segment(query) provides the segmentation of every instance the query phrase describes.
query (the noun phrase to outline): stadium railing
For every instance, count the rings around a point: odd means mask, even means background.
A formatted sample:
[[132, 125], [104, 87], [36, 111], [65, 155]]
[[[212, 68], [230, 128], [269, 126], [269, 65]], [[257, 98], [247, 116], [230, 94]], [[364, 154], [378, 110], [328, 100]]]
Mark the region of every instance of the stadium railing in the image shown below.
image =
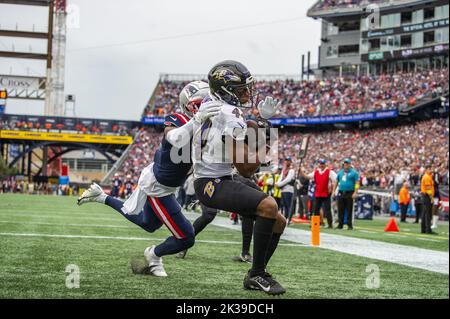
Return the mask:
[[419, 0], [376, 0], [370, 1], [358, 0], [353, 3], [345, 3], [345, 2], [335, 5], [323, 5], [324, 1], [318, 1], [307, 11], [307, 15], [312, 17], [316, 16], [325, 15], [341, 14], [350, 13], [357, 11], [361, 11], [361, 9], [366, 7], [370, 4], [377, 4], [380, 8], [380, 9], [389, 7], [400, 6], [417, 2], [422, 2]]
[[134, 142], [139, 135], [141, 131], [137, 131], [133, 137], [133, 141], [125, 150], [122, 154], [120, 158], [116, 161], [112, 167], [101, 181], [101, 184], [106, 184], [109, 182], [111, 178], [117, 171], [121, 166], [127, 157], [128, 157], [129, 153], [133, 147], [134, 146]]

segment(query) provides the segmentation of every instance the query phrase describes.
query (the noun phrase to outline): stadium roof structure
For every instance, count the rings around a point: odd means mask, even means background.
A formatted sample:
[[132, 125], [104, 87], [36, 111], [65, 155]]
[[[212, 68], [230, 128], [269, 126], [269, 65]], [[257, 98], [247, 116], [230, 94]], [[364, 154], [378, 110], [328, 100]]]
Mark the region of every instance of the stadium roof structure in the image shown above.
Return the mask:
[[[202, 80], [207, 81], [207, 74], [179, 74], [161, 73], [159, 76], [160, 81], [181, 82], [198, 80]], [[257, 80], [266, 80], [270, 81], [291, 79], [294, 80], [301, 80], [301, 74], [253, 74], [254, 78]]]
[[352, 15], [365, 13], [365, 9], [370, 5], [377, 5], [380, 11], [392, 9], [399, 7], [412, 6], [418, 4], [424, 3], [424, 0], [380, 0], [370, 1], [364, 0], [342, 1], [334, 1], [339, 4], [329, 6], [325, 4], [328, 0], [319, 0], [307, 11], [307, 16], [314, 18], [321, 18]]
[[42, 6], [49, 6], [49, 5], [51, 1], [49, 0], [0, 0], [0, 3], [9, 4], [23, 5]]

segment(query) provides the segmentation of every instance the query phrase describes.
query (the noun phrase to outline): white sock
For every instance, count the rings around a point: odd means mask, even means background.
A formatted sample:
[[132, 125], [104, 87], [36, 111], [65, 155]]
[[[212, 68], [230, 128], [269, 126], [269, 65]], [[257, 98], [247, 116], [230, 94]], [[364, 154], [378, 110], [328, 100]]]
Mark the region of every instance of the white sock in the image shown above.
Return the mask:
[[435, 227], [437, 227], [437, 223], [439, 218], [439, 216], [435, 216], [437, 215], [433, 216], [433, 227], [437, 228]]
[[108, 195], [105, 193], [103, 193], [97, 197], [96, 200], [97, 201], [100, 203], [105, 204], [106, 199]]

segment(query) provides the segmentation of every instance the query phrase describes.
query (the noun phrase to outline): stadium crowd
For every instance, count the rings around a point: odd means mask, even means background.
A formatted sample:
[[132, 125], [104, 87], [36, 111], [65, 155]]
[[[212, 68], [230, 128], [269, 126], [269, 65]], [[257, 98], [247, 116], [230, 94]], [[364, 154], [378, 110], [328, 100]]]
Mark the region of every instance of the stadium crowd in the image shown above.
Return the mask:
[[81, 134], [114, 135], [126, 136], [127, 135], [132, 135], [134, 131], [126, 126], [115, 123], [109, 127], [103, 127], [94, 123], [90, 125], [84, 125], [81, 123], [77, 123], [72, 127], [68, 127], [63, 123], [49, 123], [51, 122], [44, 123], [22, 120], [14, 120], [0, 119], [0, 130], [14, 130], [42, 132], [76, 133]]
[[[397, 73], [392, 75], [364, 76], [356, 78], [333, 78], [321, 80], [305, 81], [286, 80], [282, 81], [260, 81], [256, 83], [255, 88], [258, 93], [258, 99], [262, 99], [269, 94], [283, 103], [275, 117], [296, 117], [359, 113], [392, 109], [401, 109], [405, 107], [414, 105], [420, 100], [426, 97], [436, 97], [448, 90], [448, 68], [437, 70], [430, 70], [414, 73]], [[178, 94], [187, 82], [177, 82], [163, 81], [158, 86], [154, 104], [146, 107], [142, 116], [163, 116], [176, 110], [178, 101]]]
[[[386, 128], [351, 131], [336, 131], [316, 133], [311, 135], [308, 154], [303, 162], [303, 166], [309, 169], [316, 166], [316, 161], [320, 158], [326, 159], [330, 168], [340, 170], [343, 158], [351, 158], [353, 167], [362, 174], [362, 186], [371, 186], [383, 189], [392, 188], [396, 174], [406, 171], [411, 178], [415, 175], [419, 176], [425, 164], [431, 160], [434, 167], [436, 167], [442, 177], [442, 183], [448, 186], [449, 128], [448, 119], [434, 119], [419, 122], [410, 125]], [[123, 179], [127, 178], [136, 184], [143, 168], [152, 162], [154, 154], [159, 144], [162, 135], [153, 128], [149, 128], [141, 131], [128, 156], [117, 172]], [[298, 161], [299, 147], [304, 136], [300, 133], [280, 133], [278, 142], [279, 150], [278, 157], [281, 162], [284, 158], [292, 157], [294, 165]]]
[[154, 128], [149, 128], [145, 129], [142, 129], [139, 134], [135, 139], [133, 143], [133, 146], [125, 160], [117, 171], [118, 175], [124, 178], [128, 177], [135, 185], [139, 179], [140, 174], [143, 168], [144, 168], [153, 161], [154, 155], [158, 147], [162, 137], [162, 134], [157, 132]]
[[[317, 159], [322, 158], [326, 159], [330, 167], [336, 170], [340, 169], [343, 158], [351, 158], [353, 167], [362, 174], [362, 186], [373, 186], [378, 188], [387, 189], [392, 187], [396, 174], [403, 173], [411, 177], [420, 175], [426, 163], [431, 163], [438, 171], [442, 177], [442, 183], [448, 185], [449, 129], [449, 123], [448, 118], [422, 121], [410, 125], [386, 128], [352, 131], [339, 131], [325, 132], [312, 135], [310, 140], [308, 156], [303, 161], [305, 167], [311, 168], [315, 166]], [[296, 133], [285, 133], [279, 135], [279, 158], [285, 158], [289, 156], [296, 162], [303, 135]]]

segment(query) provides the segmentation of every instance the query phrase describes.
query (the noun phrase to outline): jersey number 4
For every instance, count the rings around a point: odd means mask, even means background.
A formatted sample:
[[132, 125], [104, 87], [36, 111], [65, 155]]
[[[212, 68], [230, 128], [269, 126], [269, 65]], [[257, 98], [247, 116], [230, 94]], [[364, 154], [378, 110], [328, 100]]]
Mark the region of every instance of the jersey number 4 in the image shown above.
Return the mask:
[[237, 118], [242, 118], [244, 121], [244, 117], [242, 111], [241, 112], [238, 108], [234, 108], [232, 112], [232, 115], [233, 113], [236, 117]]

